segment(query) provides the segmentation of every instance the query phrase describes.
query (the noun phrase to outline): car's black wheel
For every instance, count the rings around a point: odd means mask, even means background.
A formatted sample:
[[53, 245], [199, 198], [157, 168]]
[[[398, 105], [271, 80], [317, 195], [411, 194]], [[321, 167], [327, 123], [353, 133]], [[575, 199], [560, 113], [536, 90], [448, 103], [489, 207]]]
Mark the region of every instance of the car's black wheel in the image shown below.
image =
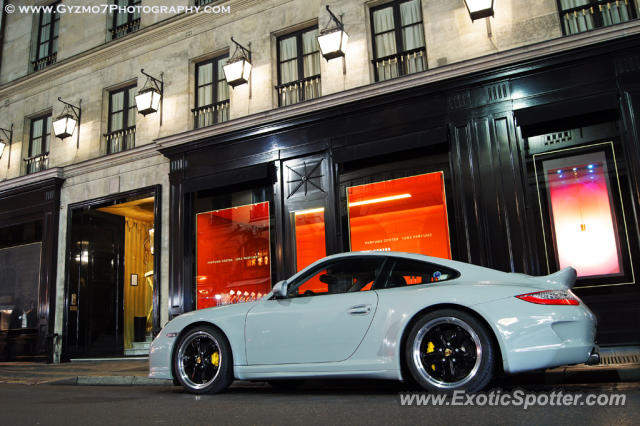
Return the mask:
[[287, 390], [296, 389], [304, 384], [304, 380], [272, 380], [267, 382], [270, 386], [276, 389]]
[[405, 359], [411, 375], [420, 386], [429, 391], [449, 392], [461, 389], [472, 392], [482, 390], [490, 381], [494, 372], [496, 356], [490, 333], [480, 321], [470, 314], [456, 310], [438, 310], [425, 315], [416, 322], [409, 333], [405, 346]]
[[185, 333], [180, 339], [174, 354], [173, 364], [176, 378], [187, 391], [194, 394], [217, 393], [226, 389], [231, 383], [233, 379], [233, 365], [231, 349], [226, 337], [215, 328], [208, 326], [200, 326]]

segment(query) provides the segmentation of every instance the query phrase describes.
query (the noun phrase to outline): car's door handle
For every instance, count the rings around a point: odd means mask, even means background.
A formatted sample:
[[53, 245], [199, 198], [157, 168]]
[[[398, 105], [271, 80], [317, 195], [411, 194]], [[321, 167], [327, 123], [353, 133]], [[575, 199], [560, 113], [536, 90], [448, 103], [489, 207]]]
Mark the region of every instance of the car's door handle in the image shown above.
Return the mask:
[[361, 305], [356, 305], [349, 308], [348, 313], [351, 315], [368, 315], [371, 311], [372, 306], [367, 304], [363, 304]]

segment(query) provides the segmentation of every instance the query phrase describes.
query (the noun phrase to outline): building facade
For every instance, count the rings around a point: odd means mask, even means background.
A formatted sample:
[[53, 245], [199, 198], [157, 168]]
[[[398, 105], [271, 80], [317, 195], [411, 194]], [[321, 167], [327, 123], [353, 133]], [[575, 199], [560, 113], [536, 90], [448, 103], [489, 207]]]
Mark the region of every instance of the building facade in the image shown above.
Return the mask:
[[[635, 0], [494, 1], [493, 17], [473, 20], [464, 1], [415, 0], [327, 2], [323, 0], [117, 1], [117, 8], [79, 14], [67, 13], [74, 1], [6, 1], [16, 12], [3, 14], [0, 79], [0, 138], [6, 145], [0, 159], [0, 294], [2, 359], [58, 359], [144, 353], [149, 338], [172, 317], [194, 309], [253, 300], [268, 292], [273, 284], [327, 254], [353, 250], [413, 251], [513, 272], [543, 275], [572, 264], [579, 274], [576, 291], [598, 315], [601, 344], [637, 343], [640, 329], [639, 255], [640, 147], [640, 24]], [[344, 57], [325, 60], [316, 39], [334, 24], [327, 4], [349, 34]], [[230, 88], [223, 67], [246, 52], [250, 51], [251, 71], [246, 83]], [[143, 116], [136, 108], [136, 96], [153, 86], [161, 90], [160, 108]], [[62, 140], [52, 125], [67, 114], [80, 121]], [[36, 12], [21, 6], [53, 6]]]

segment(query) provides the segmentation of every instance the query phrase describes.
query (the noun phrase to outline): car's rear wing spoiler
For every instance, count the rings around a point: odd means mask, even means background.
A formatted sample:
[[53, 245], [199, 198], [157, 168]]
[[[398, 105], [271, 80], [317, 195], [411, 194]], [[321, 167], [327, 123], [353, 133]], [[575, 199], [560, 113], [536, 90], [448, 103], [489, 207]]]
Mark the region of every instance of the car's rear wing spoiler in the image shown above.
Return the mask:
[[555, 288], [559, 288], [570, 289], [574, 286], [577, 276], [577, 271], [572, 267], [567, 267], [552, 274], [550, 274], [545, 276], [537, 277], [537, 279], [545, 282], [551, 285]]

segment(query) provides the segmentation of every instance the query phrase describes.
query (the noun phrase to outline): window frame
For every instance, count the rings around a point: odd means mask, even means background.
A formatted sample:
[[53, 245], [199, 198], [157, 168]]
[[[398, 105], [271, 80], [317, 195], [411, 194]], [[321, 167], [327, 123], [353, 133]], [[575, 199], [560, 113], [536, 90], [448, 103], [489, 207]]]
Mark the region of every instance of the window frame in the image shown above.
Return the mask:
[[[118, 25], [117, 22], [119, 14], [117, 8], [112, 17], [112, 28], [110, 29], [111, 39], [113, 40], [121, 38], [140, 29], [141, 16], [135, 17], [135, 12], [130, 13], [126, 11], [127, 19], [125, 23]], [[142, 1], [143, 0], [126, 0], [128, 4], [124, 7], [135, 6], [140, 6]], [[131, 28], [126, 28], [118, 37], [116, 34], [120, 33], [119, 28], [123, 28], [131, 26]], [[114, 0], [114, 4], [118, 6], [118, 0]]]
[[[400, 5], [413, 0], [394, 0], [369, 8], [369, 14], [371, 33], [372, 51], [375, 81], [380, 82], [379, 75], [376, 63], [384, 60], [398, 57], [401, 55], [420, 51], [424, 51], [424, 71], [428, 68], [426, 53], [426, 42], [424, 24], [424, 19], [422, 7], [422, 0], [419, 0], [420, 6], [420, 21], [407, 25], [403, 26], [400, 11]], [[423, 25], [423, 47], [410, 50], [404, 50], [403, 47], [405, 43], [403, 33], [404, 28], [417, 25]], [[377, 58], [376, 36], [382, 34], [393, 32], [395, 33], [396, 53], [385, 57]], [[377, 33], [375, 32], [374, 15], [375, 11], [384, 9], [392, 6], [394, 21], [394, 28], [388, 31]], [[409, 75], [405, 71], [404, 67], [400, 66], [398, 77]]]
[[[605, 6], [615, 0], [587, 0], [590, 2], [584, 5], [566, 9], [562, 8], [561, 0], [556, 0], [557, 8], [563, 36], [569, 36], [595, 30], [595, 29], [602, 28], [609, 26], [616, 25], [618, 24], [606, 25], [604, 23], [601, 14], [594, 13], [594, 28], [590, 30], [574, 33], [568, 33], [564, 24], [565, 16], [570, 13], [582, 11], [583, 9], [596, 8], [600, 5]], [[634, 20], [637, 19], [637, 14], [634, 0], [629, 0], [628, 4], [630, 5], [630, 20]]]
[[[48, 113], [30, 119], [29, 128], [29, 144], [27, 150], [27, 157], [25, 158], [26, 166], [26, 174], [30, 174], [45, 170], [48, 168], [48, 158], [50, 150], [52, 131], [52, 113]], [[34, 154], [34, 124], [39, 120], [43, 120], [42, 132], [39, 137], [41, 141], [40, 148], [40, 152]], [[47, 142], [46, 151], [44, 144], [45, 140]]]
[[[128, 114], [130, 109], [136, 109], [135, 99], [129, 99], [129, 94], [130, 90], [136, 88], [137, 84], [135, 83], [115, 89], [108, 92], [108, 107], [107, 132], [106, 136], [110, 136], [117, 132], [125, 132], [132, 129], [135, 134], [136, 124], [130, 126], [128, 122]], [[112, 125], [113, 114], [115, 113], [113, 110], [112, 96], [120, 92], [123, 92], [123, 109], [116, 112], [123, 111], [123, 127], [117, 130], [113, 130]], [[124, 151], [135, 147], [135, 138], [134, 141], [134, 146], [116, 151], [112, 152], [110, 143], [107, 140], [107, 154], [110, 154]], [[137, 116], [137, 109], [135, 113]], [[127, 125], [124, 126], [125, 121]], [[133, 106], [130, 106], [132, 102]]]
[[[303, 34], [314, 30], [319, 31], [319, 26], [316, 24], [280, 36], [276, 38], [276, 58], [277, 74], [278, 78], [276, 88], [276, 93], [280, 89], [298, 83], [302, 83], [313, 80], [317, 78], [321, 80], [321, 73], [312, 76], [304, 77], [304, 58], [310, 55], [317, 54], [322, 55], [318, 44], [318, 50], [305, 55], [303, 51], [303, 42], [302, 38]], [[285, 61], [281, 61], [281, 51], [280, 46], [281, 40], [296, 37], [296, 55], [295, 59], [290, 59]], [[282, 83], [281, 63], [290, 62], [295, 60], [297, 63], [297, 79], [286, 83]], [[317, 98], [305, 99], [305, 90], [300, 90], [298, 103]], [[283, 106], [281, 100], [279, 93], [277, 93], [278, 97], [278, 106]]]
[[[213, 106], [221, 105], [228, 102], [228, 108], [230, 108], [230, 95], [227, 91], [227, 99], [220, 101], [215, 101], [218, 97], [218, 91], [217, 86], [219, 82], [224, 81], [226, 84], [226, 77], [222, 71], [222, 77], [218, 73], [219, 63], [220, 61], [229, 59], [229, 52], [206, 60], [195, 63], [195, 84], [194, 107], [191, 112], [194, 114], [194, 129], [208, 127], [229, 120], [229, 116], [226, 120], [218, 120], [218, 115], [214, 113], [213, 116], [214, 118], [213, 123], [208, 126], [198, 126], [196, 113], [201, 110]], [[211, 64], [212, 68], [212, 82], [210, 82], [212, 94], [212, 103], [206, 105], [198, 106], [199, 96], [199, 88], [201, 87], [199, 83], [199, 67]]]
[[[45, 13], [44, 10], [41, 10], [38, 19], [38, 32], [35, 49], [35, 59], [32, 64], [34, 72], [45, 68], [55, 63], [57, 58], [57, 45], [54, 53], [53, 50], [54, 38], [56, 41], [59, 37], [60, 14], [56, 13], [56, 6], [61, 3], [58, 1], [51, 4], [53, 10], [50, 12], [51, 18], [49, 22], [49, 39], [44, 42], [42, 40], [43, 30], [43, 17]], [[40, 58], [40, 45], [48, 45], [48, 55]], [[55, 31], [57, 21], [58, 25], [58, 32]], [[39, 66], [41, 62], [45, 65], [41, 67]]]
[[[384, 278], [378, 282], [374, 288], [376, 290], [386, 290], [402, 288], [410, 288], [427, 285], [432, 285], [459, 279], [462, 275], [458, 270], [448, 266], [424, 260], [394, 256], [389, 256], [382, 274]], [[432, 267], [435, 269], [440, 269], [450, 271], [451, 277], [442, 280], [431, 282], [427, 282], [419, 284], [408, 284], [403, 287], [401, 286], [387, 287], [390, 278], [398, 261], [411, 262], [419, 263], [423, 265], [427, 268]]]
[[380, 283], [381, 276], [383, 276], [388, 264], [388, 256], [361, 255], [340, 257], [335, 259], [331, 259], [323, 261], [319, 264], [307, 270], [304, 270], [297, 276], [292, 277], [293, 279], [286, 280], [287, 284], [287, 299], [295, 299], [303, 297], [326, 296], [347, 294], [349, 292], [335, 293], [317, 293], [312, 295], [306, 296], [291, 293], [294, 288], [297, 292], [297, 288], [304, 284], [310, 279], [314, 277], [317, 273], [334, 265], [346, 262], [351, 262], [363, 260], [369, 260], [378, 262], [377, 272], [372, 285], [368, 291], [374, 291]]
[[602, 151], [608, 168], [607, 178], [611, 197], [611, 209], [619, 248], [620, 262], [624, 272], [618, 274], [578, 277], [574, 288], [605, 288], [611, 286], [635, 284], [636, 280], [633, 259], [632, 241], [630, 235], [629, 223], [626, 219], [625, 209], [629, 204], [630, 200], [624, 196], [622, 188], [627, 177], [624, 164], [619, 164], [619, 149], [617, 137], [608, 137], [566, 148], [551, 149], [531, 155], [531, 162], [536, 202], [539, 209], [538, 226], [541, 230], [542, 260], [542, 268], [548, 273], [559, 269], [553, 224], [550, 212], [550, 202], [542, 164], [548, 160], [552, 160], [568, 158], [578, 155]]

